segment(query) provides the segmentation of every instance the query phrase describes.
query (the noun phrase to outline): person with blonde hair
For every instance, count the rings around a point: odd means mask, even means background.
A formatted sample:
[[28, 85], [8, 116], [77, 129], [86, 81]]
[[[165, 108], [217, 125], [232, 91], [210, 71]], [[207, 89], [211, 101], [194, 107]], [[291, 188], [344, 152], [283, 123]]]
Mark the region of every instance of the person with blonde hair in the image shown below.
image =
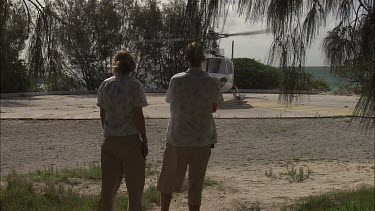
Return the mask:
[[104, 141], [101, 147], [101, 157], [102, 179], [100, 206], [100, 210], [109, 211], [113, 210], [114, 199], [117, 193], [124, 175], [129, 197], [128, 211], [141, 211], [142, 207], [141, 203], [145, 180], [145, 160], [148, 153], [148, 148], [144, 117], [142, 108], [148, 105], [142, 84], [136, 79], [128, 75], [135, 70], [136, 65], [132, 56], [129, 52], [123, 51], [118, 51], [113, 60], [113, 76], [103, 81], [98, 90], [97, 104], [100, 109], [100, 114], [101, 122], [104, 132]]
[[169, 121], [166, 140], [167, 144], [164, 154], [162, 169], [159, 178], [157, 187], [161, 194], [161, 210], [165, 211], [169, 210], [170, 205], [173, 192], [180, 192], [188, 166], [188, 180], [189, 184], [188, 193], [188, 205], [190, 211], [200, 211], [204, 178], [211, 153], [211, 148], [217, 141], [217, 137], [216, 128], [212, 113], [216, 112], [218, 104], [224, 100], [220, 88], [221, 88], [219, 80], [215, 77], [210, 75], [202, 70], [201, 65], [205, 59], [202, 44], [198, 42], [193, 42], [187, 46], [185, 61], [188, 64], [189, 68], [186, 72], [178, 73], [171, 78], [167, 92], [166, 98], [166, 102], [170, 103], [170, 107], [171, 115]]

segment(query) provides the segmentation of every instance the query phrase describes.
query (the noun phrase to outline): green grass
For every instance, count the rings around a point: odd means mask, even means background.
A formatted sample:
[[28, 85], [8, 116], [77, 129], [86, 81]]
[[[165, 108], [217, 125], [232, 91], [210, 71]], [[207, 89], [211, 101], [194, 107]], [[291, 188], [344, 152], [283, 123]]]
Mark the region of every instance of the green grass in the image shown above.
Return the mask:
[[304, 167], [299, 167], [297, 171], [293, 164], [290, 169], [288, 164], [287, 166], [286, 164], [286, 170], [285, 172], [281, 172], [280, 171], [279, 176], [275, 175], [272, 168], [270, 168], [268, 172], [266, 169], [265, 174], [265, 176], [270, 178], [277, 179], [286, 179], [290, 181], [291, 182], [302, 182], [309, 178], [312, 173], [312, 172], [307, 166], [307, 169], [302, 168]]
[[298, 171], [294, 168], [293, 164], [290, 170], [289, 165], [286, 165], [286, 172], [281, 172], [280, 175], [281, 177], [286, 175], [290, 182], [302, 182], [308, 178], [309, 178], [312, 172], [307, 166], [307, 170], [306, 171], [303, 167], [299, 167]]
[[[8, 184], [6, 188], [0, 190], [0, 210], [4, 211], [23, 210], [67, 210], [80, 210], [84, 211], [97, 209], [99, 204], [99, 195], [81, 195], [70, 190], [64, 190], [61, 186], [57, 186], [52, 183], [47, 183], [41, 192], [34, 190], [32, 181], [19, 175], [11, 173], [13, 174], [8, 175], [6, 180]], [[115, 208], [121, 209], [125, 209], [126, 205], [117, 203]], [[124, 201], [127, 203], [127, 198], [119, 196], [117, 202]]]
[[[93, 210], [97, 210], [99, 205], [99, 194], [89, 195], [83, 195], [73, 191], [72, 187], [80, 181], [93, 181], [100, 182], [101, 176], [101, 169], [99, 164], [92, 164], [85, 168], [84, 166], [72, 169], [66, 168], [57, 169], [52, 166], [51, 167], [26, 174], [16, 174], [14, 171], [5, 177], [6, 183], [6, 187], [0, 189], [0, 211], [27, 210], [50, 210], [65, 211], [75, 210], [80, 211]], [[142, 203], [145, 208], [150, 208], [159, 203], [160, 194], [154, 185], [152, 185], [144, 191]], [[126, 210], [128, 201], [127, 196], [121, 194], [117, 194], [115, 206], [115, 210]], [[156, 173], [156, 167], [151, 163], [146, 163], [146, 177]], [[39, 189], [33, 188], [37, 184], [45, 184]]]
[[152, 176], [156, 174], [157, 173], [155, 163], [151, 162], [146, 162], [145, 170], [145, 174], [146, 178], [150, 176]]
[[[87, 166], [80, 166], [76, 168], [57, 168], [51, 165], [47, 168], [26, 174], [24, 176], [33, 179], [31, 180], [37, 182], [42, 181], [46, 181], [54, 183], [57, 183], [61, 182], [74, 185], [80, 182], [76, 179], [89, 180], [101, 180], [101, 168], [99, 163], [93, 163]], [[156, 174], [156, 167], [154, 163], [150, 162], [146, 162], [145, 173], [146, 177], [152, 176]]]
[[363, 187], [357, 190], [343, 191], [339, 191], [329, 192], [321, 195], [313, 196], [302, 198], [295, 203], [291, 205], [284, 206], [281, 210], [285, 211], [289, 210], [298, 211], [303, 211], [307, 210], [312, 211], [316, 211], [320, 210], [325, 211], [375, 211], [374, 204], [374, 187]]
[[152, 185], [144, 192], [143, 197], [143, 207], [147, 209], [152, 208], [156, 203], [156, 205], [160, 205], [160, 193], [155, 186]]
[[69, 184], [73, 184], [78, 183], [76, 179], [91, 180], [101, 180], [101, 169], [99, 163], [92, 163], [88, 167], [82, 166], [75, 168], [63, 168], [59, 169], [52, 166], [41, 170], [36, 170], [35, 172], [31, 172], [21, 176], [29, 178], [34, 182], [44, 182], [59, 183], [61, 182]]

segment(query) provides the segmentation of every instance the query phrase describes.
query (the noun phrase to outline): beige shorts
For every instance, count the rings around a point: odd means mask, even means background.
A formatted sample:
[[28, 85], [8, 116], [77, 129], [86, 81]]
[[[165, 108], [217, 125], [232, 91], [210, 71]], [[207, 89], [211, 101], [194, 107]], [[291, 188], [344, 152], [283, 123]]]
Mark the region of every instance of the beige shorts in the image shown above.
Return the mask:
[[201, 205], [201, 200], [204, 180], [208, 162], [211, 154], [211, 145], [205, 146], [194, 147], [196, 146], [188, 147], [179, 147], [169, 144], [168, 143], [164, 153], [163, 164], [157, 187], [160, 192], [168, 194], [172, 194], [174, 192], [180, 192], [182, 187], [186, 172], [188, 166], [189, 166], [188, 177], [189, 184], [188, 197], [188, 203], [191, 205]]

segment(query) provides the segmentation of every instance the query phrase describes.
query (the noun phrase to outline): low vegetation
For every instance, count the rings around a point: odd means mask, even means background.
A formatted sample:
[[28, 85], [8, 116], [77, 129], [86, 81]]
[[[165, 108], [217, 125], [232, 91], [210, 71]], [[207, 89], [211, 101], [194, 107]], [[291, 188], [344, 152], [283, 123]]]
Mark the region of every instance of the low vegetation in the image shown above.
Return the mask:
[[[304, 197], [299, 199], [293, 203], [283, 206], [274, 210], [289, 211], [351, 211], [374, 211], [374, 187], [363, 187], [356, 190], [333, 191], [319, 195]], [[261, 211], [262, 207], [260, 202], [242, 202], [237, 205], [236, 211]]]
[[284, 167], [286, 167], [286, 171], [278, 173], [280, 174], [278, 175], [274, 174], [273, 169], [271, 168], [267, 171], [266, 169], [265, 174], [265, 176], [268, 177], [275, 179], [286, 179], [290, 181], [291, 182], [302, 182], [309, 178], [312, 173], [312, 172], [307, 166], [307, 169], [302, 167], [299, 167], [297, 171], [297, 169], [294, 165], [290, 165], [288, 164]]
[[[279, 88], [279, 84], [281, 80], [282, 75], [282, 71], [274, 66], [266, 65], [254, 59], [246, 58], [235, 58], [234, 61], [235, 72], [234, 79], [234, 84], [240, 88], [245, 89], [262, 89], [273, 90]], [[319, 79], [315, 79], [311, 73], [304, 72], [305, 86], [304, 90], [325, 91], [330, 91], [331, 89], [326, 81]]]
[[292, 165], [290, 168], [289, 165], [286, 165], [286, 172], [282, 172], [281, 171], [280, 176], [286, 176], [289, 181], [292, 182], [301, 182], [305, 180], [310, 177], [310, 176], [312, 172], [307, 166], [307, 170], [306, 171], [303, 167], [299, 167], [298, 170]]
[[316, 210], [330, 210], [334, 211], [338, 210], [343, 211], [374, 211], [374, 187], [363, 187], [357, 190], [337, 191], [326, 193], [321, 195], [305, 197], [300, 199], [296, 202], [290, 205], [283, 206], [281, 210], [284, 211], [291, 210], [295, 211]]
[[47, 168], [26, 174], [27, 175], [21, 175], [21, 177], [27, 178], [34, 182], [41, 182], [64, 183], [69, 183], [74, 180], [77, 179], [89, 180], [93, 180], [97, 181], [101, 179], [101, 169], [99, 163], [93, 163], [88, 166], [81, 166], [77, 168], [63, 168], [59, 169], [51, 165]]
[[[40, 191], [36, 191], [34, 188], [34, 183], [28, 179], [14, 173], [8, 175], [6, 180], [7, 184], [6, 188], [0, 190], [0, 210], [6, 211], [17, 210], [93, 210], [99, 206], [99, 199], [98, 195], [81, 195], [70, 190], [66, 190], [61, 186], [57, 186], [52, 183], [47, 183], [45, 187]], [[121, 206], [120, 202], [128, 200], [124, 199], [122, 200], [117, 200], [116, 208], [120, 208]]]
[[[94, 163], [87, 166], [81, 166], [77, 168], [57, 168], [52, 165], [47, 168], [24, 174], [18, 174], [14, 172], [5, 177], [5, 186], [1, 187], [0, 192], [0, 210], [4, 211], [19, 210], [79, 210], [81, 211], [98, 209], [99, 203], [99, 194], [97, 193], [91, 195], [85, 194], [80, 194], [72, 188], [88, 180], [95, 183], [100, 183], [101, 177], [101, 169], [99, 163]], [[160, 194], [155, 185], [151, 184], [145, 191], [143, 197], [143, 206], [146, 210], [156, 205], [160, 205]], [[116, 199], [115, 210], [126, 210], [127, 206], [127, 196], [119, 193]], [[146, 162], [146, 178], [153, 176], [157, 173], [155, 163]], [[221, 183], [207, 176], [203, 186], [216, 186], [221, 187]], [[185, 179], [182, 191], [187, 191], [189, 182]]]
[[[77, 185], [86, 181], [90, 181], [94, 183], [100, 183], [101, 177], [101, 168], [97, 162], [86, 167], [82, 166], [77, 168], [63, 168], [59, 169], [52, 166], [42, 170], [38, 170], [27, 174], [18, 174], [13, 172], [5, 177], [4, 185], [0, 190], [0, 210], [4, 211], [23, 210], [73, 210], [86, 211], [97, 210], [99, 205], [99, 193], [87, 194], [81, 194], [72, 189]], [[143, 207], [147, 209], [159, 204], [160, 193], [157, 190], [155, 185], [151, 184], [144, 192], [143, 199]], [[126, 210], [128, 201], [127, 195], [118, 193], [116, 199], [115, 210]], [[146, 178], [156, 173], [154, 164], [148, 162], [146, 165]]]

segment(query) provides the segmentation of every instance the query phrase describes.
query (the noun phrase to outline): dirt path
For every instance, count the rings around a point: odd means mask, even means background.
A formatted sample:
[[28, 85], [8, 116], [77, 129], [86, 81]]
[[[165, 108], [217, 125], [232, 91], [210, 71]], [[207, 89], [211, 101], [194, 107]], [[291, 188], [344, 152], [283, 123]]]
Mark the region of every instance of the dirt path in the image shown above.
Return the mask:
[[[208, 176], [219, 182], [219, 185], [208, 187], [204, 190], [202, 210], [234, 210], [253, 206], [259, 203], [262, 208], [271, 210], [283, 203], [311, 194], [317, 194], [335, 189], [342, 189], [355, 188], [365, 184], [374, 185], [374, 137], [363, 132], [355, 124], [351, 125], [349, 119], [344, 118], [328, 119], [220, 119], [216, 120], [220, 142], [213, 151], [209, 166]], [[1, 120], [1, 176], [14, 169], [19, 172], [27, 172], [53, 165], [57, 167], [75, 167], [99, 161], [102, 135], [99, 121], [95, 120], [57, 121], [21, 121]], [[165, 143], [164, 139], [168, 120], [158, 119], [151, 119], [146, 121], [150, 145], [150, 155], [149, 159], [160, 166]], [[311, 169], [312, 173], [304, 182], [290, 182], [284, 178], [279, 178], [278, 174], [286, 171], [286, 165]], [[172, 205], [173, 210], [186, 210], [186, 193], [176, 195], [175, 200]], [[277, 178], [267, 177], [264, 172], [272, 170]]]

